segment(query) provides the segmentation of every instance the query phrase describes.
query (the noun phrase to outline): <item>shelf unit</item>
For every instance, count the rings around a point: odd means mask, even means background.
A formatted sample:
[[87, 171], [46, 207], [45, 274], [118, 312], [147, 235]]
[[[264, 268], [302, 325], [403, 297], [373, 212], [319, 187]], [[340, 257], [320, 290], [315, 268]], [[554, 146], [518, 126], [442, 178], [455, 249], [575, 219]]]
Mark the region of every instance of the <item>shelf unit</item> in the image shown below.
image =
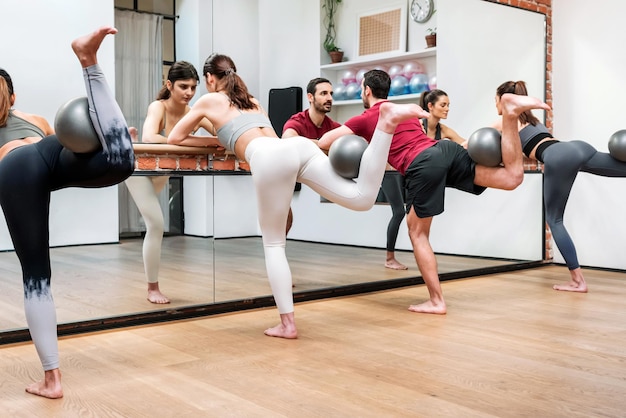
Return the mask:
[[437, 48], [435, 47], [417, 51], [407, 52], [399, 54], [376, 54], [371, 56], [361, 57], [354, 60], [337, 63], [321, 65], [320, 69], [325, 72], [328, 71], [338, 71], [351, 69], [361, 67], [373, 66], [378, 65], [404, 61], [408, 61], [420, 59], [432, 58], [436, 57], [436, 52]]
[[[413, 61], [418, 61], [425, 66], [428, 76], [436, 74], [436, 63], [437, 47], [425, 49], [424, 50], [390, 54], [377, 54], [339, 63], [325, 64], [320, 66], [320, 70], [321, 76], [327, 78], [336, 86], [342, 84], [341, 76], [343, 72], [348, 70], [357, 71], [360, 69], [370, 69], [380, 65], [398, 64]], [[353, 100], [337, 100], [333, 101], [333, 110], [330, 116], [334, 119], [341, 123], [353, 116], [363, 112], [363, 104], [361, 98]], [[402, 94], [404, 95], [389, 96], [388, 100], [397, 102], [412, 101], [416, 102], [420, 99], [420, 94]]]

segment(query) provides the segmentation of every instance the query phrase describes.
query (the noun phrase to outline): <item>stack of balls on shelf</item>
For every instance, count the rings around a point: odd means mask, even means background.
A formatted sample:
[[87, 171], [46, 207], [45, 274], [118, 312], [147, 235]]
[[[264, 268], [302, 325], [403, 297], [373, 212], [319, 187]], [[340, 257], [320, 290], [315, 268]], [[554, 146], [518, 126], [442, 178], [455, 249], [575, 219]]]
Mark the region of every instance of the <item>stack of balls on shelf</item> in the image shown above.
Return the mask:
[[415, 60], [410, 62], [393, 64], [388, 67], [378, 66], [371, 68], [349, 69], [343, 72], [340, 79], [341, 83], [334, 86], [333, 98], [338, 101], [345, 100], [357, 100], [361, 98], [361, 83], [366, 72], [372, 69], [378, 69], [387, 72], [391, 79], [391, 84], [389, 96], [398, 96], [408, 94], [419, 94], [436, 88], [436, 75], [428, 76], [423, 65]]

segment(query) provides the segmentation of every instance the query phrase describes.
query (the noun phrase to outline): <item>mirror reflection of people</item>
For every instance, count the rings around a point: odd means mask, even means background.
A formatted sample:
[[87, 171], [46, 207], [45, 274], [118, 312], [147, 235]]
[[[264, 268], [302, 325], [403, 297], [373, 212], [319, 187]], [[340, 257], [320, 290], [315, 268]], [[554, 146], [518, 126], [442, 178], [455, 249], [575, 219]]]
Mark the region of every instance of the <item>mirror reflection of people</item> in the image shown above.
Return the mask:
[[[626, 177], [626, 163], [613, 158], [610, 154], [598, 151], [591, 145], [581, 140], [563, 141], [555, 139], [546, 127], [529, 110], [519, 114], [518, 121], [519, 135], [524, 154], [531, 159], [543, 163], [543, 190], [546, 221], [556, 244], [565, 261], [571, 277], [570, 282], [553, 286], [554, 290], [580, 292], [588, 291], [582, 270], [579, 264], [575, 245], [564, 224], [563, 217], [572, 186], [579, 172], [583, 172], [606, 177]], [[500, 115], [503, 111], [502, 97], [508, 93], [525, 97], [529, 94], [524, 81], [507, 81], [499, 86], [496, 91], [496, 107]], [[493, 127], [501, 129], [500, 122]]]
[[185, 145], [188, 133], [205, 117], [216, 127], [219, 140], [226, 149], [234, 151], [236, 157], [249, 163], [256, 192], [259, 224], [261, 231], [268, 277], [272, 291], [280, 316], [280, 324], [264, 331], [267, 336], [287, 338], [297, 338], [298, 334], [295, 321], [292, 288], [292, 276], [285, 252], [286, 238], [285, 225], [296, 182], [301, 182], [329, 200], [354, 210], [368, 210], [374, 205], [383, 176], [392, 133], [399, 122], [410, 117], [416, 118], [428, 115], [417, 104], [397, 105], [389, 103], [381, 107], [380, 116], [374, 124], [371, 142], [362, 157], [360, 175], [354, 180], [345, 179], [334, 172], [327, 156], [309, 138], [295, 137], [286, 140], [278, 138], [266, 114], [257, 100], [249, 93], [246, 85], [237, 73], [236, 64], [226, 55], [214, 54], [206, 59], [203, 71], [208, 93], [199, 98], [192, 108], [174, 128], [167, 139], [169, 143]]
[[123, 115], [97, 61], [97, 52], [106, 35], [118, 33], [113, 27], [103, 27], [73, 41], [71, 45], [82, 67], [92, 122], [102, 146], [98, 151], [85, 154], [77, 154], [62, 146], [43, 118], [11, 110], [16, 98], [11, 80], [5, 70], [0, 72], [0, 200], [12, 241], [22, 269], [24, 286], [24, 307], [29, 330], [44, 370], [44, 379], [27, 386], [26, 392], [48, 398], [61, 398], [63, 394], [59, 364], [56, 312], [51, 290], [51, 273], [49, 243], [49, 204], [52, 191], [70, 187], [96, 188], [119, 184], [134, 171], [134, 155], [130, 134]]
[[[125, 183], [144, 221], [146, 229], [143, 243], [142, 254], [145, 272], [148, 284], [147, 299], [151, 302], [157, 304], [165, 304], [170, 302], [169, 298], [162, 293], [159, 287], [159, 275], [162, 241], [165, 228], [163, 212], [158, 197], [169, 181], [170, 176], [149, 176], [135, 175], [128, 178]], [[189, 103], [195, 95], [199, 79], [198, 73], [193, 65], [185, 61], [177, 61], [169, 68], [166, 82], [158, 93], [156, 99], [148, 107], [146, 118], [143, 125], [141, 143], [167, 143], [167, 138], [173, 127], [190, 109]], [[212, 126], [206, 119], [201, 121], [194, 131], [202, 127], [211, 133], [215, 133]], [[216, 140], [212, 143], [207, 141], [208, 145], [218, 145]]]
[[455, 142], [467, 148], [467, 140], [462, 137], [455, 131], [439, 121], [447, 119], [450, 107], [450, 101], [447, 93], [439, 89], [434, 89], [422, 93], [420, 97], [420, 106], [429, 111], [430, 117], [421, 120], [425, 133], [429, 137], [438, 140], [447, 139]]
[[[517, 127], [517, 116], [526, 110], [536, 108], [549, 109], [546, 104], [535, 98], [507, 94], [502, 97], [502, 165], [498, 167], [489, 167], [476, 164], [469, 156], [465, 148], [453, 141], [438, 141], [426, 136], [419, 119], [409, 119], [398, 126], [393, 136], [388, 162], [405, 176], [407, 192], [407, 224], [415, 258], [429, 293], [429, 300], [409, 307], [411, 311], [420, 313], [445, 314], [447, 309], [438, 275], [437, 261], [429, 240], [430, 228], [433, 218], [444, 211], [444, 195], [446, 187], [452, 187], [478, 196], [488, 187], [509, 190], [515, 189], [523, 180], [522, 152]], [[328, 149], [334, 140], [344, 135], [355, 134], [370, 140], [381, 107], [387, 102], [391, 81], [388, 74], [380, 70], [369, 70], [362, 81], [362, 98], [366, 110], [360, 115], [352, 117], [341, 127], [329, 132], [321, 138], [318, 144], [322, 149]]]
[[[312, 139], [316, 142], [327, 132], [342, 125], [334, 121], [326, 114], [332, 110], [333, 96], [332, 85], [328, 79], [322, 78], [314, 78], [307, 84], [307, 97], [310, 104], [310, 108], [292, 116], [285, 124], [283, 128], [283, 138], [295, 136], [301, 136]], [[395, 258], [395, 248], [399, 229], [405, 213], [403, 186], [403, 177], [388, 165], [387, 170], [382, 182], [381, 189], [392, 210], [392, 217], [388, 225], [387, 232], [385, 267], [397, 270], [404, 270], [408, 268]], [[290, 208], [287, 231], [289, 232], [293, 217], [291, 208]]]

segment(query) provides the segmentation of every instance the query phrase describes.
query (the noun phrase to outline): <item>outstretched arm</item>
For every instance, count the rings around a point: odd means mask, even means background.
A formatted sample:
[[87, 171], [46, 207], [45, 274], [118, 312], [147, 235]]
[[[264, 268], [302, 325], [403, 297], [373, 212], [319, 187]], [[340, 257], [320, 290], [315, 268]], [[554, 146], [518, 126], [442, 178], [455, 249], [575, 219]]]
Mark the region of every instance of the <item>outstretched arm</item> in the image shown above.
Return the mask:
[[351, 129], [344, 125], [341, 126], [326, 133], [322, 136], [318, 142], [318, 146], [323, 150], [328, 150], [334, 141], [339, 138], [345, 135], [350, 135], [355, 133]]
[[206, 116], [208, 109], [207, 99], [205, 101], [206, 95], [197, 101], [186, 115], [174, 126], [167, 139], [167, 144], [194, 146], [209, 146], [208, 142], [211, 137], [190, 135]]
[[282, 138], [286, 138], [298, 136], [298, 134], [294, 129], [290, 128], [287, 128], [282, 134]]
[[441, 123], [442, 137], [446, 138], [463, 146], [466, 148], [467, 146], [467, 140], [462, 137], [455, 131], [451, 128]]

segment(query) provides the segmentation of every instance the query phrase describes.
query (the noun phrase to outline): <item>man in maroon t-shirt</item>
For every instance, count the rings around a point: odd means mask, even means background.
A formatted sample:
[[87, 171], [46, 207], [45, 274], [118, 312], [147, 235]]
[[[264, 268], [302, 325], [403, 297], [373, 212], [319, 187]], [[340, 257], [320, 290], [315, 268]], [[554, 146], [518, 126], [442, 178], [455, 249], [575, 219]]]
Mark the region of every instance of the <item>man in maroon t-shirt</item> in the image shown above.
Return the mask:
[[[522, 182], [524, 174], [521, 144], [518, 129], [518, 117], [524, 110], [537, 109], [549, 110], [549, 106], [534, 97], [506, 94], [501, 97], [502, 115], [502, 166], [489, 167], [476, 164], [462, 146], [452, 141], [436, 141], [426, 136], [418, 119], [408, 120], [398, 125], [394, 134], [388, 158], [388, 163], [405, 176], [407, 193], [407, 224], [415, 258], [429, 293], [430, 299], [424, 303], [409, 306], [409, 310], [422, 313], [445, 314], [447, 310], [439, 280], [436, 258], [429, 241], [429, 233], [433, 217], [443, 212], [445, 187], [452, 187], [474, 194], [480, 194], [488, 187], [509, 190], [515, 189]], [[381, 103], [387, 99], [391, 81], [388, 74], [379, 70], [371, 70], [365, 74], [362, 84], [362, 99], [366, 110], [361, 114], [350, 119], [341, 127], [327, 133], [317, 142], [321, 149], [328, 149], [334, 140], [344, 135], [357, 134], [370, 141], [374, 131]]]
[[284, 124], [282, 138], [297, 136], [318, 140], [325, 133], [340, 126], [340, 124], [334, 121], [326, 115], [332, 110], [333, 94], [333, 90], [332, 85], [328, 79], [322, 78], [314, 78], [307, 84], [307, 98], [310, 104], [309, 109], [303, 111], [295, 114]]

